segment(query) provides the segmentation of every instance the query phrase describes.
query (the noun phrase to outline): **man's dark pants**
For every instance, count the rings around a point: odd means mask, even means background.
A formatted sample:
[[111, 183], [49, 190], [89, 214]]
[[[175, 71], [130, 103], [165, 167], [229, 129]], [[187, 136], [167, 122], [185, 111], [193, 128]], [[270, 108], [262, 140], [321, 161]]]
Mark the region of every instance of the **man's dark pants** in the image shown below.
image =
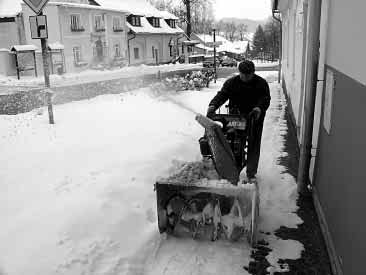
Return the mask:
[[252, 177], [256, 175], [259, 161], [261, 144], [261, 140], [263, 127], [264, 119], [264, 115], [261, 115], [261, 116], [258, 121], [255, 121], [251, 131], [253, 135], [251, 139], [248, 135], [249, 140], [248, 149], [246, 171], [247, 177]]

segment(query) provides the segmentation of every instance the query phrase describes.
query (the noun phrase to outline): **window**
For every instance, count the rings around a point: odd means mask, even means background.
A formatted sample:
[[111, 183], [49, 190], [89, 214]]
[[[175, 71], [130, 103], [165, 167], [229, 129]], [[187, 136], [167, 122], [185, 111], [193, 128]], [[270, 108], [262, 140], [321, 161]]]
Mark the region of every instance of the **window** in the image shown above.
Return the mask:
[[169, 45], [169, 51], [171, 57], [172, 55], [172, 45]]
[[103, 31], [105, 30], [104, 23], [104, 15], [95, 15], [94, 18], [94, 25], [95, 31]]
[[170, 19], [166, 20], [166, 21], [171, 28], [176, 28], [176, 20]]
[[113, 31], [122, 31], [121, 20], [121, 18], [119, 17], [113, 17]]
[[149, 17], [148, 20], [150, 24], [154, 27], [160, 27], [160, 19], [155, 17]]
[[71, 14], [70, 17], [70, 21], [71, 31], [84, 31], [84, 29], [81, 25], [81, 23], [80, 14]]
[[139, 59], [139, 48], [134, 48], [134, 57], [135, 59]]
[[82, 58], [81, 57], [81, 50], [80, 46], [75, 46], [77, 47], [73, 47], [73, 51], [74, 61], [76, 64], [80, 62], [81, 62]]
[[141, 26], [141, 20], [139, 16], [136, 16], [132, 15], [128, 18], [130, 19], [128, 20], [131, 25], [134, 26]]
[[152, 48], [152, 56], [154, 59], [155, 55], [154, 57], [155, 49], [153, 45]]
[[121, 57], [121, 51], [120, 44], [116, 44], [115, 43], [114, 48], [115, 57]]

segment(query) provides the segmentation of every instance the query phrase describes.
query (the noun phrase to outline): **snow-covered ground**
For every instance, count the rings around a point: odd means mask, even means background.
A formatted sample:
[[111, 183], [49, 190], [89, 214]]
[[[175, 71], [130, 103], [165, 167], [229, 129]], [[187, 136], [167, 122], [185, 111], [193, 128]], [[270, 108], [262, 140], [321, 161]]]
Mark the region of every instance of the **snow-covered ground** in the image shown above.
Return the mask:
[[[157, 230], [156, 204], [153, 186], [157, 177], [168, 175], [175, 161], [194, 161], [200, 159], [198, 139], [203, 133], [203, 129], [194, 119], [194, 114], [166, 97], [147, 88], [130, 92], [115, 95], [103, 95], [92, 99], [54, 106], [56, 125], [48, 125], [47, 110], [43, 108], [14, 116], [0, 116], [0, 215], [1, 219], [0, 242], [0, 274], [15, 275], [41, 275], [64, 274], [70, 275], [119, 274], [247, 274], [243, 267], [249, 263], [250, 248], [246, 243], [208, 242], [161, 237]], [[277, 158], [282, 155], [283, 135], [287, 131], [284, 116], [286, 102], [278, 84], [270, 83], [272, 101], [266, 117], [261, 159], [258, 177], [261, 192], [260, 231], [272, 232], [281, 226], [294, 227], [303, 221], [296, 215], [296, 183], [277, 162]], [[168, 94], [170, 98], [200, 113], [205, 113], [208, 102], [223, 83], [220, 79], [208, 89]], [[298, 258], [303, 247], [301, 243], [263, 234], [273, 250], [266, 259], [278, 269], [277, 258]], [[277, 72], [258, 72], [269, 79], [276, 79]]]

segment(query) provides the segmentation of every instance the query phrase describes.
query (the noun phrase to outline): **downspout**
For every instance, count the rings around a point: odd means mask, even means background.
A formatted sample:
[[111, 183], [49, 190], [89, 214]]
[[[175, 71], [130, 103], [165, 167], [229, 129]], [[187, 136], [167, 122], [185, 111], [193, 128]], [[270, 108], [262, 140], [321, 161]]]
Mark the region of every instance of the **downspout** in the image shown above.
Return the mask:
[[330, 0], [323, 0], [322, 3], [321, 13], [320, 28], [320, 38], [319, 36], [320, 43], [319, 56], [318, 77], [317, 92], [315, 106], [314, 130], [313, 137], [313, 146], [316, 148], [312, 148], [312, 155], [311, 168], [310, 181], [314, 187], [314, 171], [315, 165], [318, 149], [319, 136], [321, 121], [320, 122], [321, 116], [321, 107], [323, 90], [325, 83], [325, 72], [326, 46], [326, 42], [328, 23], [328, 11], [330, 3], [329, 4]]
[[[278, 77], [278, 83], [282, 82], [281, 81], [281, 77], [282, 61], [282, 20], [280, 19], [280, 15], [278, 10], [272, 10], [272, 16], [275, 20], [279, 22], [280, 27], [279, 40], [279, 60]], [[275, 15], [276, 12], [279, 16], [277, 18]]]
[[304, 119], [304, 130], [301, 139], [300, 157], [299, 161], [298, 180], [298, 192], [303, 194], [306, 193], [310, 178], [309, 177], [309, 172], [311, 157], [313, 131], [314, 119], [315, 103], [317, 87], [317, 81], [319, 57], [319, 38], [320, 28], [321, 6], [321, 0], [309, 0], [309, 14], [307, 22], [308, 27], [311, 23], [312, 28], [308, 28], [309, 34], [308, 46], [306, 52], [306, 57], [305, 90]]
[[127, 39], [128, 53], [129, 67], [131, 64], [131, 58], [130, 47], [130, 43], [129, 45], [130, 40], [134, 39], [136, 36], [136, 34], [134, 33], [132, 33], [133, 37]]

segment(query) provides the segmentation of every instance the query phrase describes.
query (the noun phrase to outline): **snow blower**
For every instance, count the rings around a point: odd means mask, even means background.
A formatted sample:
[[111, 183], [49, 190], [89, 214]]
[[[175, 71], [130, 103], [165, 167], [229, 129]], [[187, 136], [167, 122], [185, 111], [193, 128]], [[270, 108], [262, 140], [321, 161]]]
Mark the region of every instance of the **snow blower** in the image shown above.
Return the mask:
[[155, 183], [157, 198], [158, 225], [160, 233], [166, 233], [179, 237], [190, 237], [209, 240], [226, 239], [233, 241], [238, 241], [246, 238], [251, 245], [255, 247], [257, 240], [257, 227], [259, 211], [259, 194], [257, 182], [239, 181], [240, 170], [246, 165], [247, 150], [251, 143], [251, 126], [254, 121], [249, 121], [240, 115], [218, 114], [211, 119], [199, 114], [195, 118], [205, 129], [205, 135], [199, 141], [201, 153], [203, 158], [201, 162], [186, 163], [177, 169], [176, 173], [168, 178], [161, 179]]

